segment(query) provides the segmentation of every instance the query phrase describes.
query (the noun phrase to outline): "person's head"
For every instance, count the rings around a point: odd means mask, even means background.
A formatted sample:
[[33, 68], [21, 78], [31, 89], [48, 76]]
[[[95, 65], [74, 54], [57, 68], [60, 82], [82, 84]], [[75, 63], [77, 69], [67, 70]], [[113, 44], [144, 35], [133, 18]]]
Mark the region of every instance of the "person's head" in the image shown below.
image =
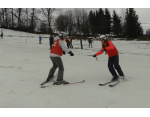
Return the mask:
[[105, 35], [101, 35], [99, 39], [102, 43], [103, 45], [107, 40]]
[[104, 47], [103, 44], [105, 44], [106, 48], [108, 46], [108, 42], [106, 41], [108, 41], [105, 35], [101, 35], [99, 39], [101, 41], [102, 45], [102, 47]]

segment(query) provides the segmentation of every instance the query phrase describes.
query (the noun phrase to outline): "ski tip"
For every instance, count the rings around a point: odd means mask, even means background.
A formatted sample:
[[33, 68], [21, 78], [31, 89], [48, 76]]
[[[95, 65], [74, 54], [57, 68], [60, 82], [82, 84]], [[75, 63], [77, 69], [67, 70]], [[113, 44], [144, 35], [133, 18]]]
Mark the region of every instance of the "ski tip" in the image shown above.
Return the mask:
[[41, 86], [41, 88], [44, 88], [49, 86]]
[[99, 84], [99, 86], [104, 86], [104, 84]]

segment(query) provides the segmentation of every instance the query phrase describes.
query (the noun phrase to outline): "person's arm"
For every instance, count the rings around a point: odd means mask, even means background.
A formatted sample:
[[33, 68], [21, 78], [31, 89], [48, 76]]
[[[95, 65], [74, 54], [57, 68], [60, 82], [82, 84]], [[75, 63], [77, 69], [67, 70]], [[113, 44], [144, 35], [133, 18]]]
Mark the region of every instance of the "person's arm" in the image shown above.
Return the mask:
[[96, 56], [100, 55], [104, 52], [104, 48], [102, 48], [99, 52], [95, 54]]
[[60, 40], [59, 43], [59, 45], [63, 50], [64, 51], [68, 53], [71, 51], [67, 49], [64, 43], [64, 41]]

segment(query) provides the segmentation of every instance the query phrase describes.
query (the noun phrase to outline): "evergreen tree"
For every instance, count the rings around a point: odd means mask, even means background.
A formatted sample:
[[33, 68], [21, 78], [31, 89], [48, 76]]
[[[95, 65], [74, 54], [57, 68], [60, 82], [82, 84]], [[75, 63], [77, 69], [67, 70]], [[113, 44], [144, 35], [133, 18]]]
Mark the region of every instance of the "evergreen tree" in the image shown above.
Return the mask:
[[113, 21], [112, 32], [116, 35], [118, 36], [119, 35], [122, 33], [121, 23], [121, 19], [120, 18], [116, 13], [114, 9], [113, 14]]
[[99, 32], [97, 33], [104, 34], [105, 34], [106, 24], [105, 20], [106, 22], [104, 12], [102, 8], [101, 7], [98, 11], [98, 17], [97, 15], [98, 21], [97, 23], [99, 24], [97, 25], [99, 30], [98, 29]]
[[95, 20], [95, 13], [91, 11], [90, 10], [89, 17], [89, 22], [90, 30], [93, 35], [97, 32], [96, 31], [95, 28], [96, 30], [95, 25], [96, 21]]
[[106, 25], [105, 34], [110, 34], [111, 30], [111, 24], [112, 20], [111, 22], [111, 16], [109, 11], [106, 7], [105, 12], [105, 19]]
[[143, 35], [143, 31], [140, 23], [138, 20], [139, 18], [137, 14], [136, 16], [136, 13], [134, 9], [135, 8], [130, 8], [126, 10], [125, 23], [125, 33], [126, 33], [128, 37], [132, 38], [136, 38]]

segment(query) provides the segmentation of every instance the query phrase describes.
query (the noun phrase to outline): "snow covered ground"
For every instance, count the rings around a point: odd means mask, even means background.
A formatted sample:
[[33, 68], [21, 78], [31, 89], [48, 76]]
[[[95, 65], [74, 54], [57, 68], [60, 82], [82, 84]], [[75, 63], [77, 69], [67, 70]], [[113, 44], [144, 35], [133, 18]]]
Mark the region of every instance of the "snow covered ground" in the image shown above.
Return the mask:
[[[52, 86], [52, 82], [45, 85], [51, 87], [39, 88], [41, 83], [46, 80], [49, 70], [52, 66], [52, 62], [49, 58], [49, 39], [43, 37], [42, 44], [38, 44], [38, 39], [39, 35], [20, 32], [8, 30], [3, 29], [4, 35], [3, 39], [0, 38], [0, 103], [0, 108], [150, 108], [150, 46], [150, 42], [144, 41], [140, 41], [138, 46], [138, 41], [112, 41], [117, 48], [120, 54], [120, 60], [119, 61], [122, 69], [126, 77], [132, 77], [126, 79], [128, 80], [119, 84], [115, 87], [111, 88], [108, 85], [101, 87], [97, 84], [104, 83], [110, 81], [112, 76], [109, 72], [107, 65], [108, 60], [108, 56], [104, 54], [98, 56], [98, 61], [92, 56], [101, 49], [101, 41], [94, 41], [93, 48], [88, 48], [88, 41], [83, 41], [83, 50], [80, 49], [80, 41], [73, 40], [74, 49], [71, 49], [75, 56], [72, 57], [68, 54], [61, 57], [63, 61], [65, 70], [64, 73], [64, 80], [69, 82], [73, 82], [85, 80], [85, 82], [81, 84], [77, 84], [56, 86]], [[41, 35], [45, 37], [49, 37], [49, 35]]]

